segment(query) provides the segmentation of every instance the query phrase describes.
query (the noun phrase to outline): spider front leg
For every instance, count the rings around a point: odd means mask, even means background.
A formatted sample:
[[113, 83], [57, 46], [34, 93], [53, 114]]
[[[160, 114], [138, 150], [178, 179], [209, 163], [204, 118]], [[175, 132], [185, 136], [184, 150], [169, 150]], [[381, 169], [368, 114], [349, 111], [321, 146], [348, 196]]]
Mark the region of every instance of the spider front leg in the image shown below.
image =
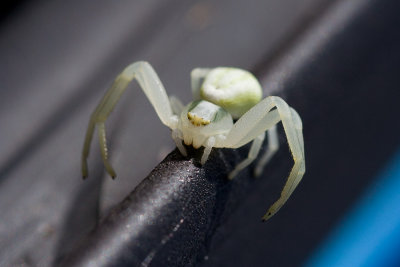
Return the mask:
[[82, 174], [85, 179], [88, 175], [87, 159], [90, 151], [90, 145], [96, 126], [98, 127], [98, 133], [102, 158], [107, 171], [113, 179], [116, 175], [116, 174], [108, 160], [108, 155], [106, 142], [105, 123], [106, 120], [130, 82], [134, 79], [136, 79], [145, 94], [154, 108], [162, 123], [172, 129], [175, 129], [177, 124], [178, 118], [173, 114], [168, 97], [160, 80], [151, 65], [146, 62], [141, 61], [132, 64], [125, 68], [117, 77], [110, 88], [106, 93], [91, 116], [85, 138], [82, 155]]
[[[264, 99], [242, 116], [234, 125], [232, 129], [225, 139], [218, 147], [224, 147], [237, 148], [253, 140], [263, 132], [271, 128], [281, 120], [294, 161], [294, 165], [284, 186], [279, 199], [273, 203], [267, 212], [263, 217], [263, 220], [266, 220], [273, 216], [284, 204], [290, 196], [300, 181], [305, 171], [304, 152], [304, 144], [303, 140], [301, 120], [297, 113], [286, 104], [281, 98], [272, 96]], [[272, 110], [275, 106], [277, 109]]]

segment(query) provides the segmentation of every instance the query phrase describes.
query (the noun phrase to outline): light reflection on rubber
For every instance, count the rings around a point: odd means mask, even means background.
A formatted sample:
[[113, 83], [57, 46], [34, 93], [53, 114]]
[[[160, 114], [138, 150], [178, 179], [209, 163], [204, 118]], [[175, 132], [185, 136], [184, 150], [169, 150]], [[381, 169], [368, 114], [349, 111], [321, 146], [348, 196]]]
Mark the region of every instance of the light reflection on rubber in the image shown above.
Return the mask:
[[360, 200], [345, 218], [341, 222], [317, 251], [312, 256], [305, 265], [306, 267], [335, 266], [400, 266], [400, 255], [399, 251], [400, 245], [400, 151], [398, 151], [394, 158], [386, 168], [381, 173], [376, 182], [369, 187]]

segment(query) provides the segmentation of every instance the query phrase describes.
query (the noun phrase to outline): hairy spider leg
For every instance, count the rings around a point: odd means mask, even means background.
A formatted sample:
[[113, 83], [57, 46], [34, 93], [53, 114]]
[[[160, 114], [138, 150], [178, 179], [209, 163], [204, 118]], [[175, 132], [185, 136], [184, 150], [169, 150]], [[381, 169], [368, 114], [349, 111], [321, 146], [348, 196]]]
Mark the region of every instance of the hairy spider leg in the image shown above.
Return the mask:
[[[273, 216], [284, 204], [288, 199], [301, 179], [305, 171], [304, 156], [304, 147], [301, 130], [302, 130], [301, 120], [297, 115], [281, 98], [274, 96], [269, 96], [260, 102], [241, 117], [234, 125], [225, 140], [215, 146], [220, 147], [237, 148], [251, 141], [262, 133], [269, 129], [280, 120], [282, 123], [292, 155], [294, 160], [294, 164], [278, 200], [274, 202], [263, 217], [263, 220], [266, 220]], [[279, 114], [277, 122], [276, 111]], [[276, 106], [276, 110], [270, 111]]]
[[155, 110], [162, 123], [174, 130], [177, 124], [178, 118], [173, 114], [168, 97], [162, 84], [158, 76], [152, 67], [146, 62], [140, 61], [132, 64], [125, 68], [117, 77], [110, 88], [106, 93], [91, 116], [85, 138], [82, 156], [82, 174], [84, 178], [88, 176], [87, 160], [90, 150], [90, 146], [94, 131], [97, 125], [102, 159], [107, 171], [112, 176], [110, 177], [115, 178], [116, 174], [108, 160], [108, 155], [107, 151], [105, 127], [104, 123], [113, 109], [130, 82], [134, 79], [136, 79]]

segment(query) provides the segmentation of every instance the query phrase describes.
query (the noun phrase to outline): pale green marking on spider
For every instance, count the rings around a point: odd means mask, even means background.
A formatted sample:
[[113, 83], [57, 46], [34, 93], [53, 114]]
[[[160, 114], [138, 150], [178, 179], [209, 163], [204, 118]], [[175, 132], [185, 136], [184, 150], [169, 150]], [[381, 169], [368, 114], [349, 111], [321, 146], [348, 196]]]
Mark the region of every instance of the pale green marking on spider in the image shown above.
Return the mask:
[[136, 79], [155, 110], [161, 121], [172, 130], [172, 137], [182, 155], [187, 156], [186, 148], [183, 143], [197, 148], [204, 147], [201, 164], [205, 164], [213, 147], [218, 148], [237, 148], [252, 142], [247, 158], [242, 161], [229, 173], [228, 178], [232, 179], [255, 160], [258, 156], [267, 131], [268, 145], [267, 149], [257, 163], [254, 170], [255, 176], [260, 176], [264, 167], [279, 148], [278, 136], [276, 130], [277, 123], [281, 122], [294, 160], [294, 164], [278, 200], [274, 202], [263, 217], [264, 221], [273, 216], [284, 204], [288, 199], [301, 180], [305, 172], [304, 145], [301, 119], [295, 110], [288, 106], [286, 102], [279, 97], [271, 96], [262, 99], [262, 89], [257, 79], [248, 71], [230, 67], [202, 68], [194, 69], [191, 74], [191, 82], [194, 101], [185, 106], [175, 97], [168, 97], [164, 88], [156, 73], [149, 63], [141, 61], [127, 66], [116, 79], [91, 116], [86, 134], [82, 155], [82, 171], [83, 177], [87, 177], [88, 173], [87, 160], [94, 131], [97, 126], [102, 159], [108, 173], [114, 178], [115, 172], [108, 159], [105, 129], [105, 122], [111, 112], [131, 81]]

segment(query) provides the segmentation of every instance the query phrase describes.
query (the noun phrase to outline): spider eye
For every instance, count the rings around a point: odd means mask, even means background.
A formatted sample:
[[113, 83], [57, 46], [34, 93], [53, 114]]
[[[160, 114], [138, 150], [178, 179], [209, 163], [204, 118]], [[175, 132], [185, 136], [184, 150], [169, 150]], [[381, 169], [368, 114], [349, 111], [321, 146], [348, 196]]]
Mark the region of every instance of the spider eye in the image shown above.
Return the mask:
[[194, 125], [197, 126], [204, 126], [210, 124], [211, 121], [209, 120], [205, 120], [205, 119], [201, 117], [191, 113], [192, 112], [188, 112], [187, 115], [188, 120]]

